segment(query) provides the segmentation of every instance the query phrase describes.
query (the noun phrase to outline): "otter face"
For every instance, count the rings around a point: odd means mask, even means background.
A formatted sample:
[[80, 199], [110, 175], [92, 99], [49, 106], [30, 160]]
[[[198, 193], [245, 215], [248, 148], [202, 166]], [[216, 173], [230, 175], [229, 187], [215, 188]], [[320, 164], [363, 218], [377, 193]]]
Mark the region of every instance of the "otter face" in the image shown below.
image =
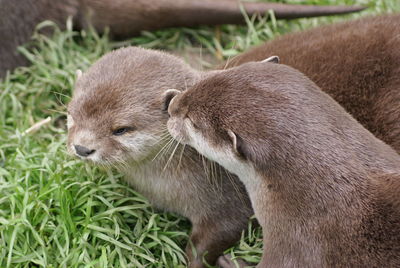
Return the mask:
[[156, 115], [147, 117], [154, 123], [144, 124], [141, 112], [136, 109], [125, 109], [121, 107], [113, 109], [100, 109], [96, 111], [87, 112], [90, 106], [107, 107], [99, 100], [95, 104], [90, 101], [85, 101], [81, 103], [73, 101], [69, 106], [68, 123], [68, 141], [67, 146], [70, 153], [84, 160], [87, 160], [102, 165], [113, 165], [140, 162], [151, 156], [161, 142], [165, 120], [160, 112], [160, 117]]
[[90, 72], [81, 76], [77, 82], [74, 96], [68, 107], [68, 139], [67, 146], [70, 153], [82, 159], [101, 165], [126, 166], [141, 162], [152, 156], [162, 143], [162, 137], [164, 132], [166, 133], [165, 125], [167, 117], [160, 107], [159, 93], [145, 91], [140, 88], [130, 87], [130, 84], [118, 83], [111, 78], [102, 80], [92, 79]]
[[[170, 117], [167, 124], [168, 131], [178, 142], [187, 144], [193, 147], [200, 153], [212, 160], [217, 162], [240, 177], [242, 173], [248, 172], [249, 168], [254, 164], [256, 159], [266, 159], [269, 152], [269, 142], [277, 139], [271, 137], [272, 129], [276, 124], [276, 118], [271, 111], [281, 109], [280, 103], [285, 103], [284, 98], [279, 90], [275, 90], [277, 78], [281, 75], [279, 71], [279, 59], [276, 55], [258, 63], [248, 63], [238, 67], [210, 74], [183, 93], [176, 90], [169, 90], [164, 95], [164, 106], [168, 108]], [[267, 155], [260, 157], [257, 153], [260, 145], [266, 147], [262, 151]], [[275, 86], [270, 86], [268, 80]]]
[[218, 129], [218, 126], [211, 123], [211, 117], [205, 113], [202, 114], [203, 118], [199, 118], [196, 104], [187, 105], [187, 98], [191, 98], [185, 93], [181, 93], [175, 90], [165, 92], [165, 97], [166, 103], [170, 117], [167, 123], [167, 127], [169, 132], [174, 139], [183, 144], [186, 144], [196, 149], [199, 153], [212, 160], [220, 164], [229, 171], [239, 176], [244, 173], [248, 172], [249, 167], [245, 160], [244, 156], [241, 152], [241, 144], [242, 140], [230, 130], [224, 130], [222, 125]]
[[67, 146], [70, 153], [84, 160], [92, 161], [96, 164], [117, 166], [121, 165], [126, 167], [138, 164], [148, 159], [152, 160], [166, 142], [168, 133], [166, 126], [168, 117], [167, 112], [162, 110], [162, 94], [166, 89], [180, 85], [190, 85], [196, 73], [181, 60], [173, 56], [161, 52], [132, 47], [117, 50], [107, 54], [98, 61], [85, 73], [77, 72], [78, 78], [75, 87], [73, 98], [68, 107], [68, 139]]

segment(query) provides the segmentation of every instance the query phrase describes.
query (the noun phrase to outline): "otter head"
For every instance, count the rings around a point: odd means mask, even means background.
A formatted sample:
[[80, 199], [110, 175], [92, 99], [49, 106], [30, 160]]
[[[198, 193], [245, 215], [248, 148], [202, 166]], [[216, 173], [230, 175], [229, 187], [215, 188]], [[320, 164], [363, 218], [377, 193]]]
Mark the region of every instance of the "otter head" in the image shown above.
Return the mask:
[[[260, 63], [250, 63], [209, 76], [202, 80], [186, 91], [170, 90], [164, 94], [164, 101], [170, 116], [167, 124], [170, 134], [179, 142], [194, 147], [198, 152], [219, 163], [231, 172], [239, 175], [248, 171], [256, 157], [257, 144], [261, 139], [263, 146], [268, 147], [268, 141], [272, 138], [268, 132], [268, 127], [263, 126], [265, 122], [270, 122], [270, 127], [274, 127], [274, 118], [265, 118], [264, 108], [274, 109], [277, 105], [276, 100], [282, 97], [273, 90], [259, 90], [270, 75], [270, 84], [274, 84], [279, 77], [279, 73], [273, 67], [272, 74], [267, 73], [271, 69], [263, 65], [273, 65], [264, 61]], [[271, 57], [273, 63], [278, 61], [275, 57]], [[265, 95], [270, 95], [269, 100], [264, 99]], [[263, 124], [262, 128], [257, 125]], [[268, 149], [263, 151], [267, 153]]]
[[201, 97], [194, 93], [205, 90], [197, 85], [183, 93], [173, 89], [166, 92], [165, 97], [166, 104], [169, 102], [168, 112], [170, 116], [167, 124], [168, 130], [172, 137], [181, 144], [186, 144], [194, 148], [201, 154], [212, 160], [217, 162], [233, 173], [239, 175], [240, 173], [237, 169], [241, 167], [245, 164], [246, 158], [244, 143], [240, 136], [233, 131], [231, 127], [226, 127], [223, 122], [223, 118], [221, 118], [217, 107], [213, 110], [209, 109], [208, 104], [213, 105], [210, 103], [203, 103]]
[[68, 151], [79, 158], [103, 165], [134, 164], [150, 159], [158, 152], [165, 141], [166, 127], [168, 116], [162, 105], [163, 92], [169, 88], [182, 86], [184, 88], [193, 84], [198, 74], [182, 61], [175, 57], [161, 52], [139, 48], [131, 47], [117, 50], [104, 56], [99, 60], [84, 73], [79, 72], [72, 100], [68, 106]]

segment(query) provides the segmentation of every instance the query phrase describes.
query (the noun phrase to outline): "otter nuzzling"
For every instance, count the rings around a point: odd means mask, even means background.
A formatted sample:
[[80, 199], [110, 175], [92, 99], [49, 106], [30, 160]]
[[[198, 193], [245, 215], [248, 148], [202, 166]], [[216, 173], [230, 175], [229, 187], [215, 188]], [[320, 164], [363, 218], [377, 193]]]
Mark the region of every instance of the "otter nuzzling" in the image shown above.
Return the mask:
[[[97, 164], [119, 164], [126, 179], [135, 189], [146, 197], [157, 207], [183, 215], [191, 220], [193, 227], [191, 239], [199, 254], [195, 259], [189, 247], [187, 251], [193, 267], [202, 267], [202, 255], [208, 251], [207, 261], [212, 264], [220, 254], [238, 240], [242, 231], [247, 225], [248, 218], [253, 212], [244, 187], [238, 178], [216, 164], [204, 160], [193, 148], [179, 146], [172, 157], [168, 156], [176, 148], [168, 145], [169, 137], [166, 130], [168, 115], [164, 110], [162, 96], [169, 89], [174, 88], [182, 91], [218, 71], [202, 72], [195, 70], [178, 58], [162, 52], [131, 47], [117, 50], [104, 56], [78, 78], [73, 98], [69, 106], [69, 120], [68, 147], [71, 152], [86, 160], [97, 158], [105, 160]], [[400, 59], [397, 48], [400, 42], [392, 33], [398, 33], [399, 15], [362, 19], [350, 22], [326, 26], [281, 38], [267, 43], [263, 49], [243, 54], [243, 61], [264, 59], [275, 54], [279, 55], [282, 62], [288, 62], [315, 79], [318, 85], [340, 103], [370, 131], [399, 151], [400, 122], [396, 119], [400, 112], [398, 83], [400, 70], [396, 64]], [[353, 34], [352, 25], [364, 28], [361, 34]], [[356, 49], [369, 52], [367, 56], [356, 53]], [[290, 53], [293, 44], [297, 44], [296, 53]], [[336, 55], [336, 48], [340, 46], [341, 58]], [[241, 56], [230, 62], [234, 66]], [[217, 187], [222, 181], [225, 187]], [[344, 67], [352, 72], [343, 72]], [[388, 25], [382, 30], [381, 25]], [[312, 45], [306, 40], [313, 40]], [[157, 154], [165, 146], [162, 153]]]
[[169, 90], [165, 95], [165, 102], [169, 112], [168, 130], [178, 142], [192, 147], [211, 160], [215, 161], [234, 174], [243, 182], [250, 197], [256, 217], [263, 229], [263, 256], [259, 267], [400, 267], [400, 156], [389, 146], [374, 136], [353, 118], [340, 106], [303, 74], [285, 65], [266, 62], [253, 63], [211, 74], [182, 93], [176, 90]]

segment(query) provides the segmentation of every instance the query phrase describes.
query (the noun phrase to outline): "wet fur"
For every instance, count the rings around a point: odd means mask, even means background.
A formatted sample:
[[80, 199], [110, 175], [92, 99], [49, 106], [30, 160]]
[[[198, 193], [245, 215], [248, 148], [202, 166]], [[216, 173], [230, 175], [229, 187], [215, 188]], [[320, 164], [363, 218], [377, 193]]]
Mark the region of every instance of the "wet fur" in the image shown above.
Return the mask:
[[[256, 216], [263, 228], [264, 252], [262, 260], [258, 267], [400, 267], [400, 157], [395, 151], [364, 128], [340, 106], [304, 75], [288, 66], [268, 63], [248, 63], [241, 66], [209, 76], [173, 99], [169, 108], [170, 116], [168, 127], [172, 135], [195, 148], [240, 177], [249, 193]], [[234, 147], [228, 131], [233, 131], [240, 140], [240, 152]]]

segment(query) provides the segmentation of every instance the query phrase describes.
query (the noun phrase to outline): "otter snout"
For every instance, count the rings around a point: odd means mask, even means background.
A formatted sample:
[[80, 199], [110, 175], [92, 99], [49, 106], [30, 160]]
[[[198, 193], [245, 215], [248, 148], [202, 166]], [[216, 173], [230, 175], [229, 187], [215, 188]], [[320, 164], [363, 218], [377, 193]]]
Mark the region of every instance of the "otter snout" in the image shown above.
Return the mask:
[[68, 137], [68, 152], [73, 155], [85, 160], [90, 160], [95, 162], [99, 160], [100, 155], [99, 154], [102, 147], [100, 143], [99, 145], [99, 140], [96, 135], [92, 131], [85, 129], [75, 129], [78, 127], [74, 127], [69, 130]]
[[90, 149], [86, 147], [79, 145], [74, 145], [75, 150], [77, 155], [82, 157], [86, 157], [92, 154], [97, 150], [93, 149]]

